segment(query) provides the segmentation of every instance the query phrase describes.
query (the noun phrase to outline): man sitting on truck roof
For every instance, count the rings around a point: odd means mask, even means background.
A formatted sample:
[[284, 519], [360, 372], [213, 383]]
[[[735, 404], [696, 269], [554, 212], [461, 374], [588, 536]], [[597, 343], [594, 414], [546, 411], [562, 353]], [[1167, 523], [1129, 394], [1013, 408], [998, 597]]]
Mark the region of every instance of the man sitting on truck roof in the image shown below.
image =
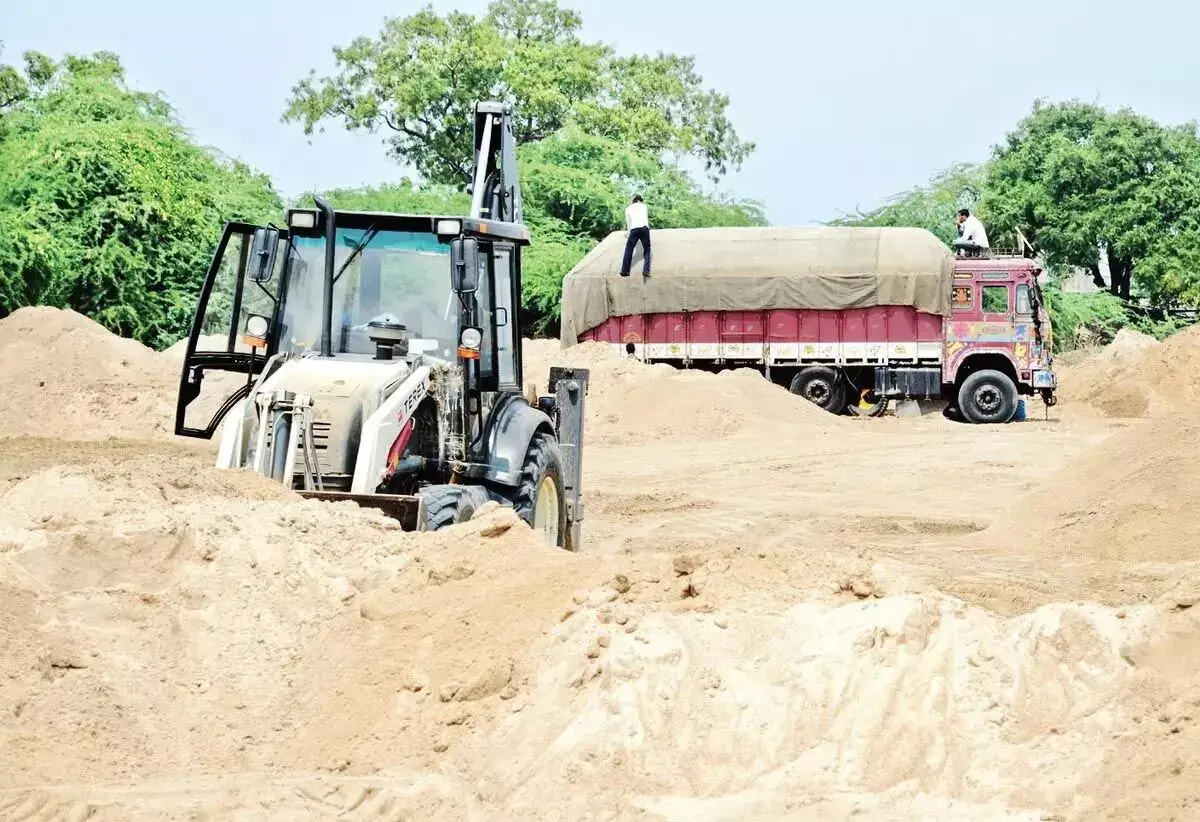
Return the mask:
[[964, 208], [958, 212], [957, 219], [959, 230], [959, 236], [954, 242], [954, 247], [961, 251], [978, 253], [989, 250], [989, 242], [983, 225], [979, 219], [971, 214], [968, 209]]

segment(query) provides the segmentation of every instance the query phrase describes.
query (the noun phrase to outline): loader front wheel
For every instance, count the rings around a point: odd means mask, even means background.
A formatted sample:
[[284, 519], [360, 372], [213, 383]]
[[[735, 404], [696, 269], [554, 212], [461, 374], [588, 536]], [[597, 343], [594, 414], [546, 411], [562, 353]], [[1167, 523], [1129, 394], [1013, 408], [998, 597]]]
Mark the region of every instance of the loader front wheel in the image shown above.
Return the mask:
[[439, 485], [424, 487], [419, 493], [425, 503], [425, 530], [434, 531], [454, 525], [469, 521], [475, 513], [488, 499], [487, 492], [477, 486], [459, 485]]
[[539, 433], [532, 439], [523, 464], [520, 483], [513, 493], [512, 500], [515, 511], [526, 523], [543, 537], [548, 545], [555, 547], [565, 547], [566, 529], [566, 499], [562, 476], [562, 463], [558, 443], [550, 434]]

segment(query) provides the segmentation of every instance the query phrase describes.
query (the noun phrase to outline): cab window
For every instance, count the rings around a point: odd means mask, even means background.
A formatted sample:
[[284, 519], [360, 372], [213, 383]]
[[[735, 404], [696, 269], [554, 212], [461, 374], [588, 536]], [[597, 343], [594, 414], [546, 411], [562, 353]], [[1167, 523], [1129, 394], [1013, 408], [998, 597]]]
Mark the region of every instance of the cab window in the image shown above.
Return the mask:
[[982, 302], [981, 311], [985, 313], [1000, 314], [1009, 313], [1009, 290], [1007, 286], [985, 286], [982, 291]]
[[1033, 312], [1030, 289], [1028, 285], [1018, 285], [1016, 293], [1016, 313], [1022, 315], [1032, 315]]

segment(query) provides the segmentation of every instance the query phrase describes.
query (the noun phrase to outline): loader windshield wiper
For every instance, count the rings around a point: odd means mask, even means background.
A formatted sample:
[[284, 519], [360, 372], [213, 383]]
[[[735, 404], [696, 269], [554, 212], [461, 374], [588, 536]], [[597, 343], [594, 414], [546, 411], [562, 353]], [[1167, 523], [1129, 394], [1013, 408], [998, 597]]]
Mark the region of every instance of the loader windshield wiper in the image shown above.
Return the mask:
[[356, 245], [333, 279], [335, 285], [342, 275], [356, 258], [375, 238], [379, 233], [373, 224], [364, 235], [363, 239]]

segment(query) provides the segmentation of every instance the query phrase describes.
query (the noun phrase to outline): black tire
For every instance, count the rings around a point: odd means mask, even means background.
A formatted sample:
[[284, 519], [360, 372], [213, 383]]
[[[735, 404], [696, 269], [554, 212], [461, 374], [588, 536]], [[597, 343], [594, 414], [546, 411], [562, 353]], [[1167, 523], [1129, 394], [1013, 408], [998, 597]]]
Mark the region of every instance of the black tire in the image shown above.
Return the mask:
[[[873, 418], [882, 416], [887, 412], [890, 402], [887, 397], [880, 398], [876, 397], [873, 403], [866, 399], [868, 395], [874, 395], [873, 391], [860, 395], [860, 403], [855, 403], [851, 394], [846, 406], [847, 412], [852, 416], [869, 417]], [[865, 407], [861, 402], [868, 402]]]
[[826, 411], [837, 414], [845, 409], [845, 390], [837, 372], [831, 368], [820, 366], [812, 366], [802, 370], [793, 378], [789, 387], [790, 392], [807, 399]]
[[424, 487], [419, 494], [425, 502], [425, 530], [433, 531], [469, 521], [488, 498], [486, 491], [476, 486], [456, 485], [438, 485]]
[[532, 528], [536, 528], [534, 518], [541, 492], [547, 479], [553, 483], [558, 502], [555, 522], [557, 537], [543, 531], [547, 544], [557, 547], [566, 547], [567, 510], [565, 491], [562, 475], [562, 462], [558, 442], [548, 433], [537, 433], [531, 442], [522, 467], [520, 484], [512, 493], [511, 500], [518, 515]]
[[963, 382], [958, 393], [958, 408], [965, 421], [975, 424], [991, 424], [1008, 423], [1017, 412], [1018, 392], [1016, 386], [1010, 378], [1001, 372], [993, 370], [982, 370], [968, 376]]

